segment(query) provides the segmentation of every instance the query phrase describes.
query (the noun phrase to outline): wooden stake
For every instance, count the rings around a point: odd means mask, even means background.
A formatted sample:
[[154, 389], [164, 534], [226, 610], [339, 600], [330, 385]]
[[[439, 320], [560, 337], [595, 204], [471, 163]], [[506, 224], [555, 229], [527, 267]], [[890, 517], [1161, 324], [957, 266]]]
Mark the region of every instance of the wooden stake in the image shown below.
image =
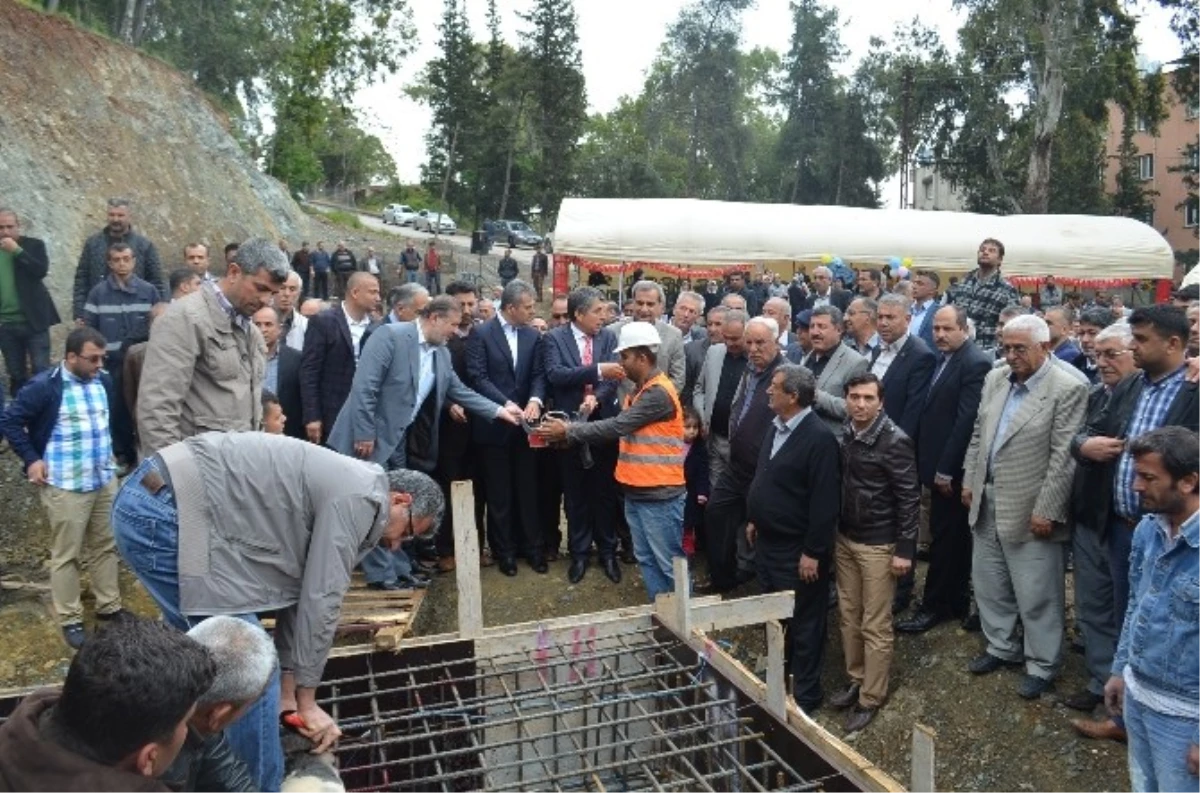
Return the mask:
[[471, 480], [454, 481], [451, 485], [453, 528], [455, 533], [456, 577], [458, 592], [458, 632], [461, 639], [475, 639], [483, 635], [483, 623], [478, 541], [475, 523], [473, 487]]
[[931, 728], [917, 722], [912, 730], [911, 790], [920, 793], [926, 791], [935, 791], [935, 745], [936, 733]]
[[692, 634], [690, 579], [687, 558], [682, 556], [673, 558], [675, 629], [686, 639]]
[[786, 699], [784, 659], [785, 655], [783, 627], [778, 620], [771, 620], [766, 623], [767, 637], [767, 659], [766, 682], [767, 686], [765, 706], [770, 713], [786, 721]]

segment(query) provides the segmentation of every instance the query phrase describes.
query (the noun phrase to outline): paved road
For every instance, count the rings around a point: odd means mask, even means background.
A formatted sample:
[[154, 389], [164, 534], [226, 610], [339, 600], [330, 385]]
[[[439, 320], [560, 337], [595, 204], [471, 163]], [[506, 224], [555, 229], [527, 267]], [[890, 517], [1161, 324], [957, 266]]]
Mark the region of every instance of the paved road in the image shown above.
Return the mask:
[[[365, 226], [373, 231], [391, 234], [398, 237], [424, 241], [433, 238], [433, 234], [415, 230], [411, 227], [403, 227], [384, 224], [378, 215], [325, 204], [309, 202], [309, 205], [321, 212], [328, 212], [338, 208], [344, 211], [354, 211]], [[443, 234], [439, 236], [439, 241], [460, 249], [467, 254], [470, 250], [470, 240], [469, 231], [460, 230], [459, 234], [451, 236]], [[517, 248], [512, 255], [519, 263], [529, 265], [532, 259], [533, 249]], [[503, 256], [503, 246], [492, 245], [491, 254], [497, 257]], [[422, 250], [425, 245], [418, 245]]]

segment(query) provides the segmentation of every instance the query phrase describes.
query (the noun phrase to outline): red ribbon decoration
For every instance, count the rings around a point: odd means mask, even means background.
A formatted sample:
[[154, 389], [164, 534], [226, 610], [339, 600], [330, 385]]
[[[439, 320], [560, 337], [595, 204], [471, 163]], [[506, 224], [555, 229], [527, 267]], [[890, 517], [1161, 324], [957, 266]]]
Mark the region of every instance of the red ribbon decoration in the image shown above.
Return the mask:
[[644, 271], [650, 270], [672, 277], [690, 280], [722, 277], [734, 273], [745, 273], [752, 272], [753, 268], [751, 264], [699, 266], [686, 266], [652, 262], [639, 261], [615, 263], [602, 263], [583, 259], [577, 256], [559, 255], [558, 259], [569, 264], [588, 271], [609, 274], [631, 273], [639, 269]]

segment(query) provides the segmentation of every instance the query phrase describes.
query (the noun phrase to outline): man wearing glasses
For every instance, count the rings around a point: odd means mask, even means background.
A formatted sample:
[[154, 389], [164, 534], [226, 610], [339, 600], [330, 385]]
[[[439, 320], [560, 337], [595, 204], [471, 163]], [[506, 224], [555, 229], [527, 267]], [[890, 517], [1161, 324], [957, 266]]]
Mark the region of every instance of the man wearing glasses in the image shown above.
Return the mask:
[[100, 621], [125, 618], [118, 585], [118, 562], [109, 519], [117, 484], [109, 422], [114, 392], [111, 378], [104, 370], [106, 338], [90, 326], [74, 328], [67, 337], [64, 362], [33, 377], [0, 419], [0, 428], [14, 451], [22, 459], [27, 478], [38, 490], [47, 513], [52, 534], [50, 568], [52, 599], [66, 642], [75, 650], [85, 641], [79, 574], [81, 568], [88, 570]]

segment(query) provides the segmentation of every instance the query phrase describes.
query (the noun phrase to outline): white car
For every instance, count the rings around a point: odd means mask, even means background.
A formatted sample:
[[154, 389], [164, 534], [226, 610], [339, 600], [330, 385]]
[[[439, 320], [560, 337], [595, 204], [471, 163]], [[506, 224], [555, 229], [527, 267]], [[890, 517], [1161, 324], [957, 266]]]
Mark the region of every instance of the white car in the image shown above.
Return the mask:
[[448, 215], [428, 210], [423, 210], [416, 215], [413, 224], [414, 229], [434, 234], [435, 228], [442, 234], [453, 235], [457, 233], [457, 226], [454, 220]]
[[384, 224], [390, 224], [403, 226], [411, 224], [416, 216], [416, 213], [410, 206], [402, 204], [388, 204], [382, 212], [381, 219]]

